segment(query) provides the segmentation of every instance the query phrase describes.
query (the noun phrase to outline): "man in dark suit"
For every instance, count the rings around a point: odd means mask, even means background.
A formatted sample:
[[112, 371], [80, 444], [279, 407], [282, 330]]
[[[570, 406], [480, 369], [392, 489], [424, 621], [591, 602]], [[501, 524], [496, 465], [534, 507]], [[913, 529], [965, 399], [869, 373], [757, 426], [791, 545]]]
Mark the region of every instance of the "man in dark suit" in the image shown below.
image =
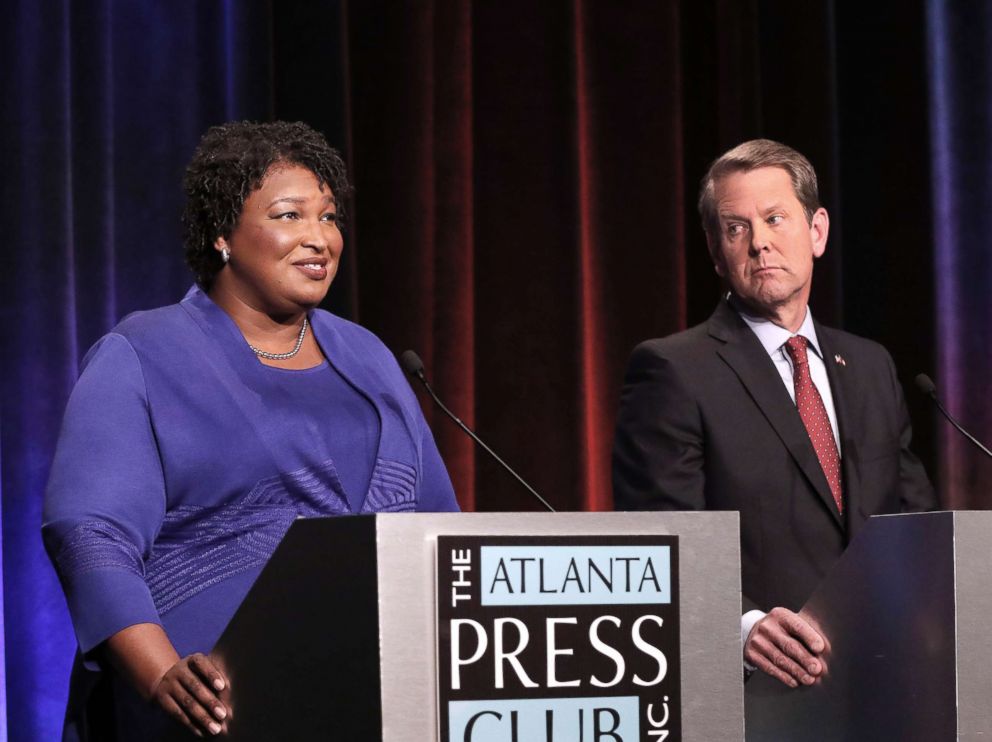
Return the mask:
[[738, 510], [741, 518], [744, 666], [761, 669], [789, 685], [812, 684], [823, 670], [824, 638], [796, 612], [870, 515], [933, 509], [937, 503], [924, 469], [908, 448], [912, 431], [891, 356], [877, 343], [815, 323], [807, 307], [814, 261], [824, 253], [829, 229], [828, 213], [819, 205], [815, 172], [807, 159], [793, 149], [769, 140], [752, 140], [716, 159], [703, 181], [699, 206], [714, 267], [731, 289], [707, 322], [678, 334], [640, 344], [632, 355], [622, 392], [613, 459], [614, 493], [618, 509]]

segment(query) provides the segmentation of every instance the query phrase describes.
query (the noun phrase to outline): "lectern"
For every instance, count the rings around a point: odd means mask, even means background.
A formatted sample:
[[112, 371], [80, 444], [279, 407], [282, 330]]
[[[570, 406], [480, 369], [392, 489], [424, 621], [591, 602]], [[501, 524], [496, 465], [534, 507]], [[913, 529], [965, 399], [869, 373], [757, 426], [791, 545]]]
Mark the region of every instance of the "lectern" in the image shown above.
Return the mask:
[[880, 740], [941, 742], [992, 739], [992, 512], [943, 512], [872, 517], [801, 610], [828, 640], [825, 677], [815, 685], [793, 691], [758, 673], [748, 681], [745, 693], [748, 742], [811, 741], [876, 742]]
[[292, 526], [211, 654], [231, 678], [230, 740], [338, 740], [520, 742], [637, 742], [743, 740], [743, 691], [741, 686], [739, 540], [737, 513], [496, 513], [492, 514], [395, 514], [299, 520]]

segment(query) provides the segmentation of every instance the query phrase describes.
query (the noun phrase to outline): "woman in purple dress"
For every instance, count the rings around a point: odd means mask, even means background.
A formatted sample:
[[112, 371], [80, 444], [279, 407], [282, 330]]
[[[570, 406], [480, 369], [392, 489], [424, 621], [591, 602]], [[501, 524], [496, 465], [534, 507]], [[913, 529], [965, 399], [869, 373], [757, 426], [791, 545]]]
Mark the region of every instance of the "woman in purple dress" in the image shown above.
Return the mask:
[[322, 136], [302, 123], [231, 123], [206, 132], [186, 172], [185, 253], [197, 283], [178, 304], [128, 316], [90, 350], [68, 405], [46, 495], [43, 534], [63, 586], [80, 646], [71, 684], [64, 739], [150, 739], [167, 714], [201, 737], [223, 733], [232, 710], [226, 704], [228, 680], [207, 655], [293, 519], [297, 517], [377, 512], [458, 510], [451, 484], [415, 398], [390, 352], [370, 332], [315, 307], [324, 299], [339, 264], [343, 243], [339, 225], [348, 186], [343, 162]]

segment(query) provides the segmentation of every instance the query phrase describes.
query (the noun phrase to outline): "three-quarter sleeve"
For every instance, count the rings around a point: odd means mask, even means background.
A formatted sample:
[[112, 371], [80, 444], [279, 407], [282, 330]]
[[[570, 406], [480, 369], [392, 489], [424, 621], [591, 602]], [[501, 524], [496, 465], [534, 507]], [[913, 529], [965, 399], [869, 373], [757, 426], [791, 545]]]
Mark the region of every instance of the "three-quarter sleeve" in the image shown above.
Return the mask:
[[110, 333], [95, 345], [84, 360], [82, 373], [69, 399], [45, 497], [43, 533], [46, 548], [62, 583], [80, 647], [85, 654], [118, 631], [138, 623], [161, 623], [144, 577], [144, 565], [165, 514], [166, 501], [163, 471], [149, 414], [147, 395], [139, 358], [125, 337]]

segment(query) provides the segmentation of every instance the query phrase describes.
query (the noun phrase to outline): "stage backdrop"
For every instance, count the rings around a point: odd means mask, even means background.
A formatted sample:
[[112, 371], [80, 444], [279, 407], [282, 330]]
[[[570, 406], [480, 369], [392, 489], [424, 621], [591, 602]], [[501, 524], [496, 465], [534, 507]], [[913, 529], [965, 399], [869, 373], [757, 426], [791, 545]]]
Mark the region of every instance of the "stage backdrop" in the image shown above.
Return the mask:
[[[84, 351], [127, 312], [177, 301], [189, 285], [179, 240], [182, 170], [204, 128], [234, 118], [307, 120], [347, 155], [356, 187], [344, 261], [328, 306], [370, 327], [396, 351], [416, 348], [448, 403], [560, 509], [610, 509], [609, 454], [617, 395], [627, 355], [636, 342], [704, 320], [720, 295], [694, 211], [697, 183], [710, 159], [746, 137], [782, 139], [809, 155], [821, 176], [821, 195], [832, 215], [831, 245], [816, 269], [814, 312], [822, 320], [876, 338], [891, 348], [905, 383], [921, 370], [933, 374], [950, 408], [981, 438], [992, 439], [988, 383], [992, 368], [991, 256], [986, 246], [992, 189], [991, 20], [985, 4], [936, 0], [862, 4], [757, 0], [410, 2], [155, 0], [8, 0], [0, 30], [4, 230], [0, 284], [3, 648], [0, 739], [49, 740], [58, 735], [73, 644], [63, 599], [39, 540], [41, 500], [62, 411]], [[992, 468], [952, 435], [911, 387], [907, 392], [922, 454], [948, 507], [983, 507], [992, 500]], [[465, 509], [531, 510], [527, 496], [442, 418], [427, 410]]]

